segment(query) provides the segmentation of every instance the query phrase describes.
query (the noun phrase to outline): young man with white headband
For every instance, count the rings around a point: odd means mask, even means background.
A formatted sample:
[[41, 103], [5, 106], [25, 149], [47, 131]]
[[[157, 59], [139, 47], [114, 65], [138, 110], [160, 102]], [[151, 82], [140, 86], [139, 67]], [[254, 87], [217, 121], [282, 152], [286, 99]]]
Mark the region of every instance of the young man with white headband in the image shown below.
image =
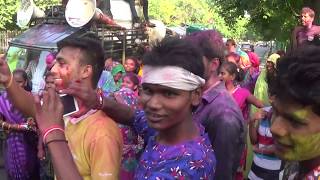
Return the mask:
[[[202, 129], [201, 125], [194, 121], [192, 117], [192, 109], [200, 103], [201, 93], [201, 87], [206, 83], [202, 77], [204, 68], [201, 62], [201, 55], [194, 47], [184, 40], [172, 39], [174, 40], [165, 40], [144, 57], [143, 61], [144, 65], [144, 73], [142, 77], [142, 83], [141, 100], [144, 111], [137, 112], [133, 122], [135, 128], [148, 142], [145, 150], [140, 159], [140, 163], [135, 175], [135, 179], [178, 179], [182, 178], [189, 179], [213, 178], [215, 166], [215, 159], [209, 139]], [[157, 131], [152, 136], [145, 134], [153, 129]]]

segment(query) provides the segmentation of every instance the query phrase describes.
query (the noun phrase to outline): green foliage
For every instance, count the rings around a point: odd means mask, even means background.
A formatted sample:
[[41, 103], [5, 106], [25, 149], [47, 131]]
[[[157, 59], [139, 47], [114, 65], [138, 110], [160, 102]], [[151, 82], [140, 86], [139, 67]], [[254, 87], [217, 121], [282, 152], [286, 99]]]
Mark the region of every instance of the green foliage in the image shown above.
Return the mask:
[[150, 0], [149, 4], [149, 12], [152, 17], [156, 19], [162, 20], [167, 26], [175, 26], [184, 25], [199, 24], [205, 27], [210, 28], [214, 28], [221, 32], [225, 37], [233, 37], [237, 39], [243, 37], [246, 33], [246, 26], [249, 20], [245, 18], [237, 18], [232, 28], [226, 22], [220, 14], [219, 6], [210, 4], [205, 0]]
[[[217, 4], [221, 7], [220, 14], [229, 22], [233, 23], [237, 21], [237, 17], [243, 16], [246, 10], [250, 15], [250, 20], [248, 26], [251, 27], [249, 31], [257, 37], [260, 37], [264, 40], [275, 40], [285, 42], [290, 38], [291, 33], [293, 29], [299, 22], [298, 18], [300, 10], [304, 6], [309, 6], [315, 10], [319, 12], [319, 1], [315, 0], [254, 0], [256, 1], [248, 0], [208, 0], [212, 4]], [[314, 18], [317, 20], [318, 18]]]
[[[20, 5], [20, 1], [18, 0], [0, 0], [0, 20], [1, 18], [0, 25], [0, 30], [8, 30], [17, 29], [19, 28], [15, 25], [16, 21], [16, 14]], [[61, 1], [59, 0], [34, 0], [34, 3], [40, 8], [44, 10], [46, 7], [57, 4]]]

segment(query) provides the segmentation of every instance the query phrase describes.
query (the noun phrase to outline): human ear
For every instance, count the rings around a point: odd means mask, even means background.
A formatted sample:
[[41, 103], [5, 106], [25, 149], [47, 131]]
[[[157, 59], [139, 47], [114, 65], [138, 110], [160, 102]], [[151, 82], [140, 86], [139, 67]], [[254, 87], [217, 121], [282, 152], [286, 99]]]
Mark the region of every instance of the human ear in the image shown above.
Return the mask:
[[202, 95], [202, 91], [201, 88], [197, 88], [196, 90], [192, 91], [191, 100], [192, 107], [193, 106], [198, 106], [200, 104]]
[[81, 79], [86, 79], [92, 76], [93, 70], [92, 66], [90, 65], [83, 65], [85, 66], [81, 67], [81, 72], [80, 70], [81, 74], [80, 75]]

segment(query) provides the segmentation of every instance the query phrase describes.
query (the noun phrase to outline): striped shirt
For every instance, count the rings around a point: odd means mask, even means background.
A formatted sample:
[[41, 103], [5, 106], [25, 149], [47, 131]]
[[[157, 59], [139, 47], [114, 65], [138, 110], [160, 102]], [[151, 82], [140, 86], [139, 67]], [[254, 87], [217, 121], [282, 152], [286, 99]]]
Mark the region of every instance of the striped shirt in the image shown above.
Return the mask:
[[[283, 168], [283, 164], [281, 160], [274, 155], [266, 154], [254, 153], [253, 162], [253, 163], [249, 176], [250, 179], [266, 179], [265, 174], [267, 174], [271, 176], [278, 177], [280, 172]], [[258, 131], [258, 145], [259, 149], [264, 148], [268, 149], [272, 147], [274, 143], [270, 129], [271, 125], [271, 121], [270, 118], [266, 118], [262, 120], [261, 120], [259, 124]]]

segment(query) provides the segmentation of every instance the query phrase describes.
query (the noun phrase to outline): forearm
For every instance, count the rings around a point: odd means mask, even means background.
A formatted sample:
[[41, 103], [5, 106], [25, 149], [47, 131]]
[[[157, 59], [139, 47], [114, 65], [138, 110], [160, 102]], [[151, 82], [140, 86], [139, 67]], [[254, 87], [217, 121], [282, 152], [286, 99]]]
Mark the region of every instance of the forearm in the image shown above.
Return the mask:
[[49, 142], [55, 139], [62, 140], [60, 141], [52, 142], [47, 145], [51, 156], [55, 173], [55, 174], [59, 180], [70, 180], [68, 179], [77, 180], [81, 180], [82, 178], [73, 160], [73, 158], [67, 143], [66, 143], [64, 134], [61, 132], [53, 132], [52, 134], [48, 135], [47, 141], [45, 142]]
[[6, 89], [9, 97], [14, 106], [23, 114], [28, 117], [35, 117], [35, 103], [32, 94], [22, 88], [14, 81], [12, 81], [12, 84]]
[[104, 98], [102, 110], [104, 112], [110, 117], [118, 123], [128, 125], [132, 125], [133, 122], [132, 121], [134, 117], [134, 112], [129, 106], [119, 103], [118, 103], [114, 100], [110, 98]]
[[257, 131], [256, 122], [254, 120], [250, 120], [249, 125], [249, 133], [251, 144], [253, 145], [257, 144]]

